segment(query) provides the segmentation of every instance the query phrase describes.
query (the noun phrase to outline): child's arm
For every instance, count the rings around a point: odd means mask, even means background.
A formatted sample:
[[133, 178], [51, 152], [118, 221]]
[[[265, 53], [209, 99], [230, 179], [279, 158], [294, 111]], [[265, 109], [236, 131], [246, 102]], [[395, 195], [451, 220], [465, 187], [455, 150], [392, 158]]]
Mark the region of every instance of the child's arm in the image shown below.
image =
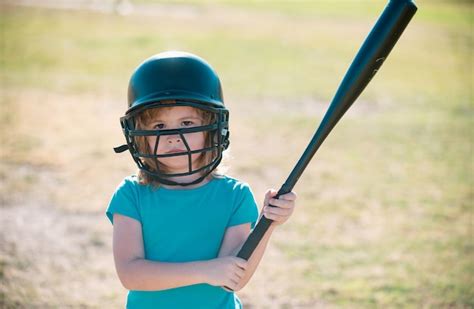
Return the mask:
[[152, 261], [144, 259], [144, 249], [142, 237], [142, 231], [140, 222], [128, 217], [117, 214], [114, 214], [113, 220], [114, 224], [113, 235], [113, 249], [115, 264], [118, 276], [125, 288], [129, 290], [139, 290], [143, 291], [162, 290], [201, 283], [206, 283], [218, 286], [228, 286], [234, 289], [241, 280], [247, 265], [245, 260], [230, 256], [206, 261], [199, 261], [183, 263], [165, 263]]
[[[293, 192], [280, 196], [279, 199], [272, 199], [278, 192], [274, 190], [268, 190], [265, 196], [262, 215], [274, 221], [269, 228], [249, 259], [244, 275], [234, 291], [237, 291], [243, 288], [248, 282], [254, 273], [262, 258], [271, 235], [276, 226], [280, 225], [287, 221], [294, 209], [295, 205], [296, 196]], [[228, 256], [233, 256], [237, 255], [250, 233], [250, 224], [247, 223], [227, 228], [219, 253], [219, 257]], [[277, 207], [267, 207], [270, 204]]]
[[[242, 246], [250, 234], [250, 224], [241, 224], [233, 227], [229, 227], [226, 231], [222, 245], [219, 253], [219, 257], [236, 256]], [[235, 289], [226, 285], [234, 291], [237, 291], [243, 288], [248, 282], [253, 275], [262, 258], [271, 235], [276, 225], [271, 224], [264, 236], [261, 240], [248, 261], [247, 267], [242, 278]]]

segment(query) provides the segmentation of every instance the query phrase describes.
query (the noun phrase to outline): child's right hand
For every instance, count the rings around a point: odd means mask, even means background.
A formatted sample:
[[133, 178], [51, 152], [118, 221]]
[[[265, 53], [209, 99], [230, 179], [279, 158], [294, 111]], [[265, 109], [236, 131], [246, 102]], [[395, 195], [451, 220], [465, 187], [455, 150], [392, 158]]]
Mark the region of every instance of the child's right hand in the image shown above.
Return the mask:
[[246, 260], [233, 256], [226, 256], [206, 261], [204, 268], [204, 272], [206, 280], [206, 283], [215, 286], [227, 287], [233, 290], [236, 290], [239, 284], [245, 273], [245, 271], [248, 262]]

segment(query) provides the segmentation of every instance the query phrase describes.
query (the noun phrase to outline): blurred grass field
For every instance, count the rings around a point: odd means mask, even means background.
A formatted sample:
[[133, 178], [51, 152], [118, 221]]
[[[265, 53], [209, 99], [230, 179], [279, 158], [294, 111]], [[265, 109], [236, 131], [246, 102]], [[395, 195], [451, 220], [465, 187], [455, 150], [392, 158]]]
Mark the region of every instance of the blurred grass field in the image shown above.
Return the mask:
[[[123, 142], [118, 120], [125, 110], [128, 78], [137, 64], [150, 55], [169, 49], [186, 50], [202, 56], [216, 68], [223, 82], [226, 104], [231, 112], [231, 148], [228, 160], [230, 174], [249, 182], [260, 203], [266, 188], [282, 184], [312, 135], [349, 64], [383, 8], [386, 1], [180, 1], [164, 3], [141, 0], [128, 15], [86, 10], [65, 10], [0, 4], [1, 55], [0, 60], [1, 103], [0, 224], [0, 308], [123, 307], [126, 294], [115, 274], [111, 249], [111, 226], [103, 214], [113, 191], [122, 178], [136, 170], [128, 155], [115, 155], [111, 148]], [[299, 196], [298, 208], [289, 222], [277, 230], [255, 277], [239, 294], [247, 308], [474, 308], [473, 177], [473, 4], [460, 1], [418, 1], [419, 10], [376, 77], [330, 135], [295, 188]]]

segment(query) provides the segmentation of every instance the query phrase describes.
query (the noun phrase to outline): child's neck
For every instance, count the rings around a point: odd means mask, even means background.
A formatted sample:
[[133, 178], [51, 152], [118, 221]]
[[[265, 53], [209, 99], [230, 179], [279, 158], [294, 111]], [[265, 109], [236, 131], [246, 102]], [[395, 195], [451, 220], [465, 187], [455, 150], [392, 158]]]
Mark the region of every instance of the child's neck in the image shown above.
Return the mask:
[[[174, 186], [162, 184], [163, 187], [167, 189], [176, 189], [181, 190], [192, 189], [197, 188], [204, 185], [209, 182], [212, 178], [212, 177], [213, 176], [209, 175], [200, 182], [192, 185], [184, 186], [178, 186], [172, 185]], [[203, 175], [199, 174], [194, 174], [196, 175], [191, 175], [175, 177], [170, 177], [169, 179], [176, 182], [181, 183], [189, 183], [197, 179]]]

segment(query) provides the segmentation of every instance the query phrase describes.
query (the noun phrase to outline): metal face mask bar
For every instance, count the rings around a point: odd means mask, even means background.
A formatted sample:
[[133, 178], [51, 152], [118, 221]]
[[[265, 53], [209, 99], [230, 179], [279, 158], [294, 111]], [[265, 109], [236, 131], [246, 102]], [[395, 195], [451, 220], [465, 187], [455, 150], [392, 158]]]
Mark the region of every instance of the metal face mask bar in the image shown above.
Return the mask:
[[[227, 109], [215, 108], [211, 106], [205, 106], [201, 102], [177, 101], [173, 103], [164, 104], [159, 102], [150, 104], [143, 108], [134, 110], [121, 118], [120, 120], [127, 144], [114, 148], [117, 153], [129, 150], [139, 169], [156, 179], [161, 183], [169, 185], [179, 185], [184, 186], [194, 184], [201, 181], [215, 169], [222, 159], [222, 152], [229, 146], [228, 116], [229, 117]], [[136, 129], [136, 117], [142, 112], [147, 109], [163, 107], [173, 107], [175, 106], [190, 106], [213, 113], [215, 117], [214, 121], [210, 124], [201, 126], [179, 129], [163, 130], [140, 130]], [[158, 147], [161, 137], [170, 135], [179, 135], [186, 149], [182, 152], [165, 154], [157, 154]], [[187, 156], [188, 162], [188, 171], [179, 173], [170, 173], [160, 168], [160, 158]], [[202, 149], [191, 150], [185, 135], [199, 132], [206, 133], [211, 136], [205, 140], [211, 140], [211, 145], [206, 145]], [[142, 153], [138, 147], [137, 138], [156, 136], [156, 140], [153, 149], [150, 153]], [[209, 152], [213, 154], [212, 158], [202, 166], [195, 168], [192, 165], [192, 155], [200, 154], [203, 155]], [[184, 176], [196, 174], [197, 173], [203, 173], [200, 177], [194, 181], [187, 183], [183, 183], [170, 180], [169, 177]], [[148, 158], [153, 160], [155, 167], [150, 166]]]

